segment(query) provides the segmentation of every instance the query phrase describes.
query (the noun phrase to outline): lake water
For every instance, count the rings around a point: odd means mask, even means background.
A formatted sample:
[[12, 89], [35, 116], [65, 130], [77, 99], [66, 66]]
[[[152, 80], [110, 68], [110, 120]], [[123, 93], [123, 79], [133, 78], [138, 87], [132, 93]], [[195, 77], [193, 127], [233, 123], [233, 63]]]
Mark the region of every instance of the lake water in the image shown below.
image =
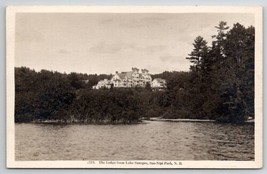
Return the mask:
[[146, 121], [145, 123], [132, 125], [65, 125], [43, 124], [15, 124], [15, 156], [16, 160], [254, 160], [254, 124], [246, 124], [241, 126], [208, 122], [174, 122]]

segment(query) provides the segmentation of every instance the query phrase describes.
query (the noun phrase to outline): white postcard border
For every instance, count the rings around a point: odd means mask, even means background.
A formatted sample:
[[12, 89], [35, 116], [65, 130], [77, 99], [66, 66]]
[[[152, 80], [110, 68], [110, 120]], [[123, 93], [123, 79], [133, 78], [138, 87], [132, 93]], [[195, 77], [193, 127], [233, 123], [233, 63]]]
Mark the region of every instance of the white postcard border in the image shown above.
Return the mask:
[[[9, 6], [6, 10], [6, 92], [6, 120], [7, 124], [6, 137], [7, 152], [6, 157], [7, 167], [10, 168], [261, 168], [263, 164], [263, 30], [262, 7], [256, 6], [243, 7], [237, 6], [155, 6]], [[16, 13], [251, 13], [255, 14], [255, 87], [255, 157], [255, 161], [153, 161], [109, 161], [58, 161], [15, 161], [15, 140], [14, 107], [15, 96], [14, 77], [14, 73], [15, 41], [15, 21]]]

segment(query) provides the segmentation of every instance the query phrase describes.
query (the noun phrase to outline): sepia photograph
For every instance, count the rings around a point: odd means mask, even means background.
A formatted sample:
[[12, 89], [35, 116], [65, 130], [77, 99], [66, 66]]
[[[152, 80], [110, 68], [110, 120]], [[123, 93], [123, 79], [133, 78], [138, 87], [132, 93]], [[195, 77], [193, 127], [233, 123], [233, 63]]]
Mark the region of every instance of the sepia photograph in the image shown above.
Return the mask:
[[262, 162], [262, 47], [262, 7], [107, 7], [65, 7], [57, 6], [47, 7], [20, 7], [12, 6], [7, 8], [7, 157], [7, 167], [14, 168], [262, 168]]

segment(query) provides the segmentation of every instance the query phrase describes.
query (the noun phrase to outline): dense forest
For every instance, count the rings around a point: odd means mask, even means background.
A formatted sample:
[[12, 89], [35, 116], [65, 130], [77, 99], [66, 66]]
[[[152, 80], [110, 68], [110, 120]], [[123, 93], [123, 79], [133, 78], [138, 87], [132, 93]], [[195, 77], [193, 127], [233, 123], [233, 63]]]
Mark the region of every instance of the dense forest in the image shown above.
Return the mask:
[[185, 58], [192, 63], [189, 72], [183, 72], [175, 71], [152, 75], [152, 78], [162, 78], [167, 80], [167, 88], [163, 91], [153, 91], [149, 85], [144, 88], [130, 88], [126, 89], [116, 88], [96, 90], [92, 90], [92, 86], [102, 79], [110, 79], [112, 75], [93, 75], [74, 73], [68, 74], [44, 70], [37, 72], [35, 70], [24, 67], [15, 68], [15, 122], [30, 122], [34, 121], [39, 122], [54, 120], [61, 122], [92, 123], [124, 123], [128, 124], [138, 122], [142, 119], [148, 119], [152, 117], [169, 118], [214, 119], [221, 122], [236, 123], [243, 123], [249, 116], [254, 118], [254, 55], [255, 29], [251, 26], [247, 28], [238, 23], [234, 24], [232, 28], [228, 27], [226, 22], [221, 22], [216, 26], [217, 34], [212, 36], [213, 42], [209, 44], [203, 37], [199, 36], [194, 40], [193, 44], [194, 50]]

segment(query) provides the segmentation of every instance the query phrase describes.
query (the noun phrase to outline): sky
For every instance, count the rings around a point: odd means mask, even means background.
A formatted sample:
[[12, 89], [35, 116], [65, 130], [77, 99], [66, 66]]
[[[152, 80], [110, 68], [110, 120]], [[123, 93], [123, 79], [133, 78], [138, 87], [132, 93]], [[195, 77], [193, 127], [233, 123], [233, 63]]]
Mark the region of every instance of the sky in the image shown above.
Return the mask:
[[234, 23], [238, 22], [247, 27], [254, 24], [254, 15], [247, 13], [226, 13], [222, 14], [214, 13], [171, 13], [158, 14], [156, 13], [87, 13], [16, 13], [15, 46], [15, 67], [25, 66], [38, 71], [42, 69], [50, 70], [69, 73], [74, 72], [92, 74], [113, 74], [117, 71], [130, 71], [132, 67], [136, 67], [140, 69], [147, 68], [151, 74], [161, 73], [165, 71], [188, 71], [191, 63], [185, 59], [192, 50], [194, 39], [198, 36], [202, 36], [210, 45], [212, 40], [211, 36], [216, 34], [216, 27], [220, 21], [226, 21], [228, 26], [232, 27]]

